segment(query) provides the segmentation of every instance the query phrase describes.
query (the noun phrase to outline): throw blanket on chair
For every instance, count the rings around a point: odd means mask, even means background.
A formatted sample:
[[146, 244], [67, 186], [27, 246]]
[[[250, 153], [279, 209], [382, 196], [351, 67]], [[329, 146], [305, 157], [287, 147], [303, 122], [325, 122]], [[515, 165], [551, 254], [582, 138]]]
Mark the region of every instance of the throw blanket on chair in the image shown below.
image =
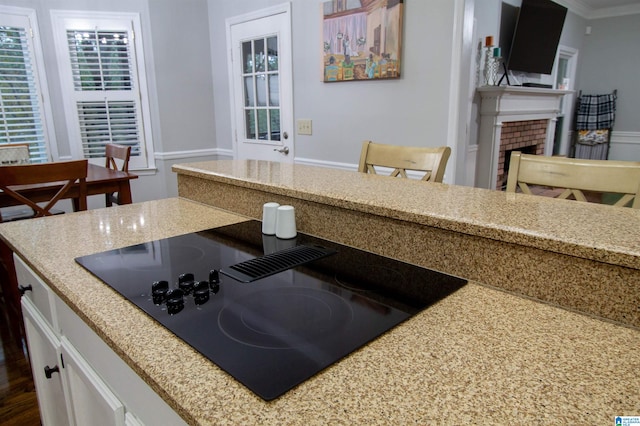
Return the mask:
[[615, 120], [616, 96], [615, 91], [613, 94], [601, 95], [583, 95], [578, 98], [578, 102], [576, 118], [576, 130], [589, 130], [612, 129]]

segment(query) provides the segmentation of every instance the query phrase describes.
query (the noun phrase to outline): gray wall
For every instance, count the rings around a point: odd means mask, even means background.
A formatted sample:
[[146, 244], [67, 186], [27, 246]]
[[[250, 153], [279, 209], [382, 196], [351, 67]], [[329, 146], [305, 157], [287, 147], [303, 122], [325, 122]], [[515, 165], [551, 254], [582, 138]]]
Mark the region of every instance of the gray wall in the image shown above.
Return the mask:
[[[387, 143], [432, 146], [445, 145], [456, 118], [451, 94], [461, 83], [459, 112], [466, 123], [465, 109], [471, 113], [466, 136], [461, 132], [448, 168], [448, 182], [467, 183], [463, 162], [475, 143], [476, 105], [464, 101], [466, 81], [455, 81], [450, 68], [456, 63], [454, 40], [456, 7], [461, 5], [451, 0], [405, 1], [403, 52], [403, 75], [399, 80], [347, 82], [328, 84], [321, 83], [320, 0], [291, 0], [294, 70], [294, 119], [309, 118], [313, 120], [313, 136], [296, 136], [296, 161], [348, 167], [357, 164], [362, 139], [372, 139]], [[142, 174], [133, 184], [134, 201], [140, 201], [177, 195], [176, 180], [169, 167], [175, 163], [212, 159], [230, 154], [232, 147], [226, 45], [225, 18], [282, 3], [286, 0], [0, 0], [2, 4], [37, 9], [53, 110], [58, 153], [63, 157], [70, 153], [59, 83], [49, 12], [53, 9], [140, 12], [142, 21], [151, 109], [152, 135], [155, 144], [157, 170]], [[570, 12], [560, 43], [579, 49], [578, 88], [586, 92], [619, 89], [619, 112], [616, 130], [639, 133], [637, 116], [640, 86], [636, 79], [640, 59], [637, 20], [639, 15], [588, 21]], [[475, 43], [486, 35], [499, 35], [500, 0], [465, 0], [475, 15]], [[592, 36], [583, 36], [586, 24], [592, 25]], [[90, 206], [100, 206], [101, 200], [90, 200]], [[521, 0], [507, 0], [516, 6]], [[599, 63], [614, 64], [603, 68]]]
[[[296, 136], [296, 162], [309, 160], [331, 163], [357, 164], [363, 139], [373, 139], [382, 143], [433, 146], [446, 145], [449, 121], [449, 93], [452, 82], [450, 67], [452, 53], [454, 1], [449, 0], [405, 1], [402, 78], [395, 80], [346, 82], [326, 84], [321, 81], [321, 0], [292, 0], [293, 73], [294, 85], [294, 119], [313, 119], [313, 136]], [[208, 0], [211, 27], [214, 89], [216, 139], [220, 148], [231, 149], [230, 119], [225, 26], [226, 18], [282, 3], [284, 0], [244, 0], [238, 1]]]
[[[156, 156], [156, 170], [136, 172], [141, 176], [132, 182], [133, 200], [140, 201], [169, 197], [177, 194], [176, 176], [170, 169], [173, 163], [216, 158], [216, 143], [214, 121], [213, 88], [209, 39], [208, 9], [206, 0], [1, 0], [1, 4], [36, 9], [52, 107], [58, 158], [68, 157], [71, 153], [61, 97], [57, 60], [53, 41], [50, 10], [87, 10], [140, 13], [145, 53], [152, 133]], [[105, 205], [102, 197], [94, 196], [89, 198], [89, 206], [93, 208]]]
[[[579, 91], [588, 94], [610, 93], [616, 88], [618, 92], [617, 115], [611, 142], [610, 159], [640, 161], [640, 122], [637, 111], [640, 110], [640, 85], [637, 78], [640, 67], [640, 15], [636, 14], [611, 18], [587, 19], [569, 10], [559, 44], [578, 50], [578, 63], [574, 88], [576, 96]], [[480, 42], [486, 36], [499, 34], [500, 5], [503, 0], [475, 0], [476, 42]], [[520, 80], [554, 84], [551, 76], [518, 73]], [[470, 133], [475, 136], [477, 130], [478, 110], [480, 99], [474, 98], [472, 119], [470, 123]], [[517, 6], [521, 5], [521, 0], [504, 0], [507, 3]], [[590, 36], [585, 34], [588, 26], [592, 28]]]
[[591, 20], [588, 24], [591, 28], [591, 35], [584, 36], [585, 42], [580, 54], [580, 61], [578, 83], [577, 88], [588, 94], [611, 93], [614, 89], [618, 89], [617, 111], [616, 122], [614, 127], [615, 131], [640, 132], [640, 119], [638, 111], [640, 111], [640, 14], [611, 18]]
[[14, 6], [35, 9], [37, 16], [46, 71], [46, 78], [50, 96], [55, 132], [57, 150], [60, 157], [64, 158], [71, 155], [70, 147], [68, 142], [69, 138], [66, 126], [62, 97], [60, 90], [60, 82], [58, 70], [58, 64], [52, 31], [50, 10], [85, 10], [106, 11], [139, 12], [143, 18], [148, 16], [146, 10], [147, 0], [98, 0], [94, 1], [82, 0], [2, 0], [2, 5]]
[[[506, 3], [517, 7], [521, 6], [522, 0], [475, 0], [476, 33], [477, 41], [483, 43], [485, 37], [493, 34], [496, 44], [502, 46], [505, 42], [499, 39], [500, 29], [500, 25], [501, 3]], [[573, 12], [569, 11], [566, 18], [559, 44], [565, 46], [580, 50], [582, 46], [585, 24], [586, 20]], [[513, 84], [527, 82], [540, 82], [548, 84], [553, 84], [552, 76], [546, 75], [525, 73], [517, 71], [511, 75], [516, 78], [510, 82]]]
[[160, 119], [161, 144], [156, 145], [158, 150], [167, 152], [206, 149], [210, 149], [216, 146], [214, 123], [213, 85], [210, 55], [208, 12], [206, 2], [202, 0], [151, 0], [149, 4], [149, 17], [153, 44], [154, 66], [156, 81], [157, 102]]

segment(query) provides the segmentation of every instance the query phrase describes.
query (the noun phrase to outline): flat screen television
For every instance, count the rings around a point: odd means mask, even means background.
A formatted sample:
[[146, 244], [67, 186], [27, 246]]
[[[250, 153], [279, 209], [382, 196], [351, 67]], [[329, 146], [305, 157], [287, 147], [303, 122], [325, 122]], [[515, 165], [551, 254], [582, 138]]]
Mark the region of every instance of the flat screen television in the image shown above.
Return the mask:
[[[566, 8], [550, 0], [523, 0], [517, 18], [506, 61], [507, 70], [543, 74], [551, 74], [559, 42], [567, 12]], [[510, 19], [502, 19], [501, 25], [507, 23]], [[503, 28], [501, 28], [501, 41], [502, 37]]]

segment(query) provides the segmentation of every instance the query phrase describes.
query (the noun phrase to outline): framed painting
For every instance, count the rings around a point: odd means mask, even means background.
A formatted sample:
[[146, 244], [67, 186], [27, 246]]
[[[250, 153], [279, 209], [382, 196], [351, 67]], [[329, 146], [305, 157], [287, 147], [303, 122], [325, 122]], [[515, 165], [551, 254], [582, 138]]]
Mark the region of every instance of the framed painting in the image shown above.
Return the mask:
[[403, 0], [330, 0], [322, 3], [322, 67], [323, 82], [331, 82], [386, 79], [396, 79], [401, 77], [401, 57], [403, 18]]

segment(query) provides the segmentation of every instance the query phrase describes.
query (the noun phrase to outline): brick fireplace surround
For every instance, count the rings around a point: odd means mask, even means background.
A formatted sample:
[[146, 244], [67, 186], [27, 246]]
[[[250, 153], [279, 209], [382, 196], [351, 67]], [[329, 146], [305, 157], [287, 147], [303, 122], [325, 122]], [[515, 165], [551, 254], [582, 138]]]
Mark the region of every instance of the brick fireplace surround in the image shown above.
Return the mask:
[[476, 159], [476, 187], [500, 190], [506, 178], [504, 169], [509, 151], [514, 149], [537, 154], [552, 155], [556, 118], [560, 111], [560, 102], [563, 96], [572, 92], [561, 90], [515, 86], [484, 86], [477, 89], [481, 97], [480, 114], [480, 123], [478, 139], [478, 151]]
[[545, 144], [548, 120], [531, 120], [527, 121], [507, 122], [502, 125], [498, 162], [498, 172], [496, 184], [496, 188], [500, 189], [506, 185], [506, 181], [509, 163], [510, 153], [515, 150], [530, 154], [543, 155], [545, 150]]

